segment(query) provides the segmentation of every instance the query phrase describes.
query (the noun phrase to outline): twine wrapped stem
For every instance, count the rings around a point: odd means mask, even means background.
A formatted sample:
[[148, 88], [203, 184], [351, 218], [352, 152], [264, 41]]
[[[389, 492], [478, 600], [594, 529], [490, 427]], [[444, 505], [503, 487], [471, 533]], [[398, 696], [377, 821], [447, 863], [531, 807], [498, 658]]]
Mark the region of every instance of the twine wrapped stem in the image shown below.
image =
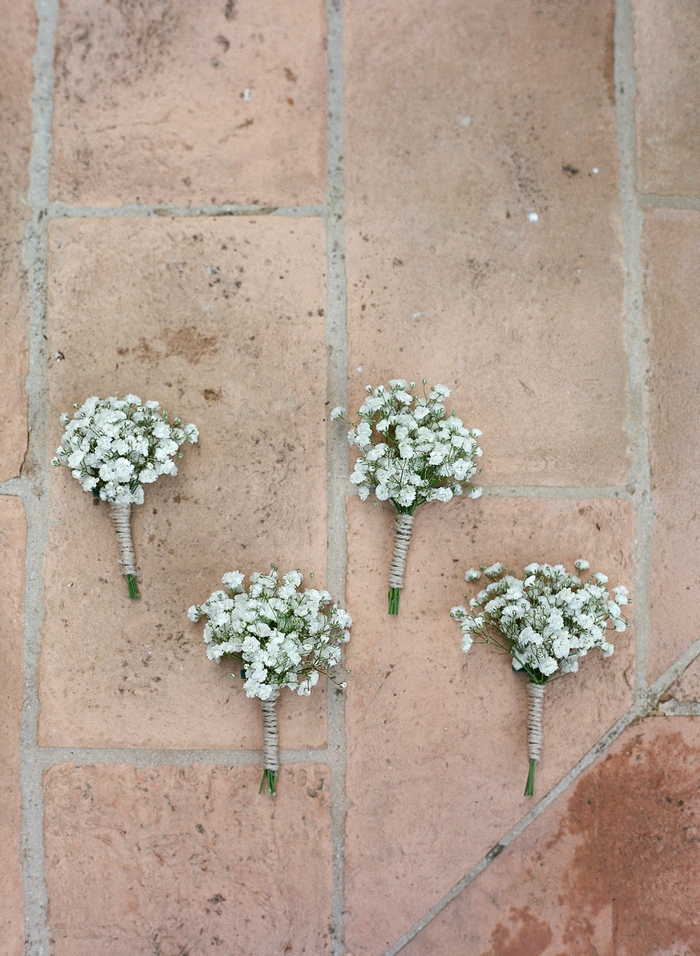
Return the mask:
[[394, 547], [389, 576], [389, 601], [388, 614], [398, 615], [400, 592], [403, 586], [406, 557], [411, 537], [414, 518], [413, 514], [398, 513], [395, 520], [395, 528]]
[[542, 712], [545, 684], [540, 684], [528, 681], [527, 685], [528, 703], [527, 729], [528, 733], [529, 771], [525, 791], [525, 796], [534, 796], [535, 765], [540, 759], [542, 744]]
[[122, 567], [122, 574], [126, 575], [129, 597], [133, 599], [140, 597], [137, 581], [137, 571], [131, 531], [131, 504], [125, 504], [111, 503], [110, 515], [114, 524], [120, 552], [120, 563]]
[[266, 700], [261, 700], [263, 719], [264, 749], [264, 770], [259, 791], [261, 794], [265, 788], [270, 795], [276, 795], [276, 784], [279, 766], [279, 752], [276, 705], [279, 694], [278, 688], [273, 688], [270, 697]]

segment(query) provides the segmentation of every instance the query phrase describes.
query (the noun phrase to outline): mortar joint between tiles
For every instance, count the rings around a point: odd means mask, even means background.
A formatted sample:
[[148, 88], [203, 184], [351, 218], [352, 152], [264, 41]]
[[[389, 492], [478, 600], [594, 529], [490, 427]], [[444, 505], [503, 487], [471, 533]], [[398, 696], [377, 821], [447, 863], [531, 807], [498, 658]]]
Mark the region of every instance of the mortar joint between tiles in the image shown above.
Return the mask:
[[627, 340], [629, 360], [630, 400], [630, 419], [629, 431], [632, 453], [632, 483], [635, 489], [632, 495], [634, 523], [634, 545], [633, 550], [635, 618], [635, 692], [641, 705], [645, 698], [650, 633], [649, 602], [650, 558], [653, 519], [650, 497], [649, 447], [647, 433], [646, 350], [644, 340], [643, 281], [640, 250], [643, 216], [636, 187], [636, 135], [635, 112], [636, 73], [634, 63], [634, 24], [631, 0], [616, 0], [615, 37], [615, 81], [620, 162], [620, 193], [623, 235], [623, 257], [625, 272], [625, 303], [627, 315]]

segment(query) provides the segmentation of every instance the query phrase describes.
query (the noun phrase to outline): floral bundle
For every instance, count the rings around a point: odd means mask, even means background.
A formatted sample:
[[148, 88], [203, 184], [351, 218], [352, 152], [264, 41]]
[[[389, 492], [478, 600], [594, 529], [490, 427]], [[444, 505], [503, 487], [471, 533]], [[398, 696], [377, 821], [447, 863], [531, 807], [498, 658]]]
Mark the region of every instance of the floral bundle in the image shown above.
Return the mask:
[[244, 586], [244, 575], [237, 571], [226, 573], [221, 580], [230, 591], [216, 590], [202, 605], [189, 607], [188, 616], [193, 622], [207, 616], [204, 634], [208, 659], [232, 658], [242, 663], [245, 695], [261, 699], [264, 733], [264, 770], [260, 790], [275, 794], [279, 760], [276, 710], [275, 705], [281, 688], [286, 687], [308, 696], [322, 674], [338, 664], [341, 657], [341, 645], [349, 640], [350, 616], [335, 604], [327, 591], [310, 588], [300, 591], [302, 576], [299, 571], [291, 571], [279, 579], [276, 567], [272, 566], [271, 573], [252, 573], [248, 592]]
[[[390, 380], [388, 389], [382, 385], [373, 390], [371, 386], [366, 387], [368, 396], [359, 410], [360, 421], [356, 424], [347, 422], [349, 443], [361, 451], [349, 480], [358, 486], [359, 497], [364, 501], [372, 492], [379, 501], [390, 500], [396, 509], [394, 549], [389, 578], [389, 614], [398, 614], [407, 551], [411, 536], [415, 510], [419, 505], [432, 501], [446, 502], [468, 490], [471, 498], [478, 498], [482, 490], [469, 484], [477, 469], [476, 459], [483, 453], [476, 443], [481, 431], [467, 429], [454, 412], [448, 416], [441, 401], [451, 393], [444, 385], [437, 385], [428, 391], [418, 397], [414, 392], [417, 383], [400, 380]], [[344, 410], [340, 407], [332, 410], [331, 419], [344, 422]]]
[[143, 485], [154, 482], [162, 474], [177, 475], [177, 467], [173, 459], [186, 439], [195, 444], [198, 439], [198, 430], [194, 424], [183, 425], [178, 417], [170, 424], [167, 412], [155, 400], [142, 404], [139, 396], [127, 395], [124, 399], [91, 397], [80, 407], [75, 403], [76, 414], [64, 413], [59, 420], [66, 429], [52, 465], [69, 467], [84, 490], [109, 503], [120, 549], [122, 572], [126, 577], [130, 599], [139, 597], [135, 559], [130, 526], [131, 505], [144, 503]]
[[[533, 796], [536, 761], [540, 759], [542, 740], [542, 705], [546, 683], [558, 672], [564, 674], [578, 671], [579, 659], [595, 648], [600, 648], [604, 656], [610, 656], [615, 648], [606, 639], [606, 630], [624, 631], [630, 622], [622, 616], [621, 607], [629, 603], [627, 589], [623, 586], [614, 587], [612, 600], [605, 586], [609, 579], [603, 574], [595, 573], [585, 582], [559, 565], [533, 563], [524, 568], [524, 580], [514, 577], [501, 563], [480, 568], [492, 582], [469, 601], [471, 613], [461, 606], [453, 607], [450, 614], [459, 624], [463, 633], [462, 650], [468, 651], [477, 637], [483, 643], [491, 644], [511, 655], [513, 669], [527, 674], [529, 767], [525, 796]], [[578, 572], [590, 568], [588, 561], [580, 559], [574, 563]], [[480, 573], [472, 569], [465, 574], [468, 582], [480, 579]]]

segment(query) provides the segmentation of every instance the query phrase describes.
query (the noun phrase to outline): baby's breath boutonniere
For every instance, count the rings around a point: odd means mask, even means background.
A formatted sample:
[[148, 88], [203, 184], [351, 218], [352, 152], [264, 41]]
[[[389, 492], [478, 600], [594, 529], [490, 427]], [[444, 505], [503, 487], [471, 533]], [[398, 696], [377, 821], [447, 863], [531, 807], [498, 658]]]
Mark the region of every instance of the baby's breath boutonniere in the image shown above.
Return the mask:
[[130, 525], [131, 505], [144, 503], [143, 485], [154, 482], [162, 474], [177, 475], [174, 459], [185, 439], [194, 444], [198, 439], [198, 430], [194, 424], [183, 425], [178, 417], [170, 423], [168, 413], [155, 400], [142, 404], [139, 396], [127, 395], [124, 399], [91, 397], [80, 407], [75, 403], [75, 414], [65, 413], [59, 418], [66, 432], [51, 464], [69, 468], [84, 490], [109, 503], [120, 549], [122, 572], [126, 577], [130, 599], [139, 597], [136, 566]]
[[[540, 760], [542, 741], [542, 705], [546, 683], [555, 676], [578, 671], [579, 659], [595, 648], [600, 648], [605, 658], [613, 654], [614, 646], [606, 640], [606, 630], [624, 631], [631, 623], [622, 615], [621, 607], [629, 603], [627, 588], [623, 586], [613, 587], [613, 600], [606, 589], [607, 577], [600, 573], [592, 574], [585, 583], [577, 576], [566, 571], [563, 566], [533, 563], [524, 568], [524, 579], [518, 579], [501, 563], [480, 569], [492, 582], [469, 601], [471, 613], [461, 606], [452, 607], [451, 614], [462, 630], [462, 649], [467, 652], [475, 640], [492, 645], [511, 655], [513, 669], [527, 674], [529, 767], [525, 796], [534, 795], [535, 764]], [[465, 575], [468, 582], [476, 581], [482, 575], [471, 568]], [[574, 563], [578, 571], [589, 570], [590, 564], [582, 558]]]
[[352, 423], [345, 420], [343, 407], [334, 408], [331, 419], [344, 422], [349, 426], [348, 441], [361, 450], [349, 480], [357, 485], [360, 499], [364, 500], [373, 493], [379, 501], [390, 500], [396, 509], [394, 549], [389, 576], [388, 613], [398, 615], [400, 594], [403, 584], [406, 556], [411, 536], [415, 510], [422, 504], [432, 501], [446, 502], [468, 490], [470, 498], [479, 498], [482, 489], [471, 486], [470, 481], [477, 471], [476, 459], [483, 453], [476, 443], [481, 431], [467, 429], [454, 412], [448, 416], [442, 401], [450, 395], [449, 389], [439, 384], [426, 393], [427, 381], [423, 380], [423, 396], [413, 393], [417, 383], [400, 380], [389, 381], [389, 388], [366, 386], [368, 396], [359, 410], [360, 422]]
[[286, 687], [308, 696], [322, 673], [330, 677], [328, 670], [339, 663], [343, 644], [349, 640], [350, 616], [336, 604], [332, 604], [328, 591], [309, 588], [301, 591], [302, 574], [293, 570], [280, 579], [274, 564], [269, 574], [253, 573], [247, 592], [244, 586], [244, 574], [238, 571], [229, 572], [221, 579], [229, 591], [217, 590], [201, 605], [189, 607], [188, 616], [194, 623], [203, 617], [208, 618], [204, 631], [207, 657], [212, 660], [231, 659], [241, 664], [246, 696], [259, 698], [262, 706], [264, 738], [264, 769], [260, 789], [275, 795], [279, 761], [276, 704], [281, 688]]

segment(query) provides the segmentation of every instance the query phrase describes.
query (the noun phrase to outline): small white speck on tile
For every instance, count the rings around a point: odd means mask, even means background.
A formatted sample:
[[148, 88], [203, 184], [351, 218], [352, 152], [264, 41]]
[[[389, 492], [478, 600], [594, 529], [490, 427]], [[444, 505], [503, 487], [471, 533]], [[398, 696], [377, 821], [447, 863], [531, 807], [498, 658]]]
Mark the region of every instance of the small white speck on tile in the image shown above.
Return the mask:
[[416, 318], [421, 317], [422, 313], [420, 312], [416, 312], [413, 314], [413, 318]]
[[245, 88], [243, 91], [242, 97], [244, 101], [249, 101], [251, 98], [251, 91], [249, 88]]
[[595, 167], [592, 169], [592, 173], [594, 174], [598, 174], [599, 170], [597, 167]]
[[70, 588], [74, 586], [74, 582], [69, 582], [68, 584], [67, 582], [67, 587]]
[[357, 368], [357, 372], [360, 373], [363, 371], [363, 366], [358, 366]]
[[472, 121], [471, 116], [467, 115], [463, 117], [462, 117], [459, 122], [462, 127], [469, 127]]
[[533, 212], [532, 212], [528, 214], [528, 218], [529, 222], [534, 223], [538, 221], [539, 217], [537, 213]]

